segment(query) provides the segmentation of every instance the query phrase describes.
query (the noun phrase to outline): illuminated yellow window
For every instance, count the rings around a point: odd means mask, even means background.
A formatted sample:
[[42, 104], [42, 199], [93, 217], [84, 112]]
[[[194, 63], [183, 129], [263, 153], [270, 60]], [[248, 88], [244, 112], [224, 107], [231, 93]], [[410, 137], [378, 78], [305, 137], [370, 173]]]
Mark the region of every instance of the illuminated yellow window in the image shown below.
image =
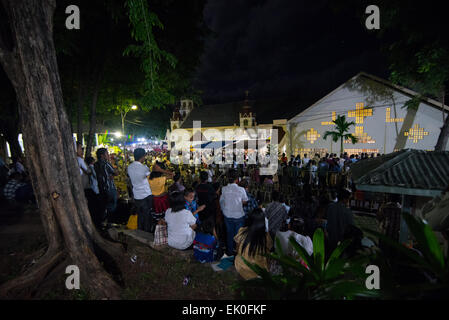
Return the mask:
[[364, 117], [372, 116], [373, 115], [373, 111], [371, 108], [367, 109], [364, 108], [364, 103], [357, 103], [356, 106], [356, 110], [354, 110], [348, 111], [348, 117], [355, 117], [356, 121], [356, 124], [363, 124], [364, 122]]
[[306, 136], [305, 134], [307, 140], [312, 144], [320, 137], [320, 134], [313, 128], [311, 128], [308, 132], [307, 130]]
[[386, 108], [386, 123], [395, 122], [403, 122], [404, 119], [402, 118], [391, 118], [391, 108]]
[[[358, 138], [358, 142], [356, 143], [375, 143], [375, 139], [374, 141], [365, 131], [364, 133], [364, 127], [362, 126], [356, 126], [355, 128], [355, 132], [353, 135]], [[344, 142], [346, 143], [351, 143], [351, 140], [349, 139]]]
[[417, 143], [420, 140], [424, 139], [424, 136], [427, 136], [429, 133], [425, 131], [424, 132], [424, 128], [420, 128], [419, 125], [420, 124], [415, 124], [413, 128], [410, 128], [408, 132], [404, 132], [404, 135], [409, 137], [410, 138], [408, 139], [413, 141], [413, 143]]
[[336, 119], [336, 112], [334, 112], [336, 111], [332, 112], [332, 117], [332, 121], [331, 121], [327, 121], [321, 122], [321, 125], [336, 125], [332, 122], [333, 120], [334, 122]]

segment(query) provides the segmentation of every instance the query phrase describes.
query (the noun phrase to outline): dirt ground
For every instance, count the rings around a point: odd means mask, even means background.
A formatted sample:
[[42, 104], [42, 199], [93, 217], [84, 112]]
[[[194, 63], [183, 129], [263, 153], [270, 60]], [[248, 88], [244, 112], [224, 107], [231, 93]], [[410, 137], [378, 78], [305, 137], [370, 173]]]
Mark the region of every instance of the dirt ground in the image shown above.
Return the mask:
[[[209, 264], [201, 264], [191, 259], [187, 259], [155, 250], [129, 237], [125, 236], [122, 240], [127, 244], [127, 251], [120, 264], [124, 286], [122, 292], [122, 299], [155, 300], [159, 299], [194, 300], [202, 299], [207, 300], [238, 299], [239, 294], [232, 286], [240, 279], [234, 268], [219, 272], [214, 272]], [[46, 240], [41, 222], [36, 207], [26, 206], [21, 208], [2, 205], [0, 211], [0, 284], [19, 275], [30, 266], [37, 257], [44, 252], [46, 245]], [[82, 290], [66, 290], [65, 285], [66, 277], [64, 267], [53, 271], [53, 279], [34, 293], [34, 299], [73, 299], [80, 300], [89, 299], [89, 293]], [[190, 277], [187, 285], [183, 284], [185, 276]], [[131, 261], [132, 256], [137, 256], [136, 261]]]

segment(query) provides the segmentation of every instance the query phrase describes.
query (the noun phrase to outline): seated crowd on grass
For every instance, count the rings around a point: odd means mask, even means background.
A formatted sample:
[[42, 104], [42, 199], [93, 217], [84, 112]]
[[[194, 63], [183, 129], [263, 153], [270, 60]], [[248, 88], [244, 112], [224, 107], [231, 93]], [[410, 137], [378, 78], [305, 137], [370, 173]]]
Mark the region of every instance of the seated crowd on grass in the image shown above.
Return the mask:
[[[107, 219], [113, 215], [121, 195], [127, 194], [137, 213], [137, 229], [154, 233], [157, 225], [167, 227], [167, 246], [180, 250], [193, 250], [194, 258], [203, 263], [216, 261], [225, 255], [235, 257], [235, 268], [245, 280], [258, 276], [244, 263], [243, 259], [269, 270], [270, 266], [266, 254], [275, 249], [275, 239], [279, 238], [283, 251], [296, 255], [288, 240], [292, 236], [311, 255], [313, 251], [312, 236], [316, 228], [324, 228], [327, 245], [334, 249], [339, 242], [348, 237], [348, 230], [355, 229], [350, 203], [354, 189], [349, 176], [350, 164], [368, 158], [368, 155], [328, 154], [322, 157], [317, 154], [310, 159], [306, 153], [302, 158], [298, 155], [289, 160], [282, 154], [276, 174], [269, 176], [261, 176], [259, 166], [245, 163], [222, 166], [204, 164], [200, 166], [186, 165], [176, 165], [167, 160], [167, 154], [160, 152], [147, 152], [139, 147], [133, 151], [134, 161], [124, 165], [120, 157], [109, 154], [107, 149], [101, 148], [96, 151], [97, 160], [91, 157], [83, 158], [84, 147], [77, 143], [77, 157], [85, 195], [93, 221], [97, 228], [103, 229], [108, 226]], [[6, 199], [14, 201], [34, 201], [31, 186], [21, 159], [16, 159], [6, 171], [2, 188]], [[120, 176], [123, 184], [117, 181]], [[2, 160], [2, 169], [6, 166]]]

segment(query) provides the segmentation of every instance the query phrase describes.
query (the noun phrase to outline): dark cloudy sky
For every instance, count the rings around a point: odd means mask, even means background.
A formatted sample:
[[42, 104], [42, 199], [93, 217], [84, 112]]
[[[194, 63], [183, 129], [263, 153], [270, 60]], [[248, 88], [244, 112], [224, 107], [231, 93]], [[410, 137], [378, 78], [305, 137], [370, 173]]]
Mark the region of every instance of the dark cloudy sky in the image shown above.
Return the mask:
[[215, 103], [242, 100], [246, 89], [250, 90], [250, 99], [273, 98], [287, 96], [303, 97], [309, 99], [325, 94], [360, 71], [371, 73], [386, 78], [387, 65], [381, 55], [377, 38], [365, 30], [364, 21], [349, 11], [337, 11], [331, 6], [330, 1], [320, 0], [309, 1], [297, 0], [209, 0], [204, 11], [205, 22], [215, 35], [207, 40], [205, 49], [197, 75], [197, 84], [204, 92], [203, 98], [205, 103]]

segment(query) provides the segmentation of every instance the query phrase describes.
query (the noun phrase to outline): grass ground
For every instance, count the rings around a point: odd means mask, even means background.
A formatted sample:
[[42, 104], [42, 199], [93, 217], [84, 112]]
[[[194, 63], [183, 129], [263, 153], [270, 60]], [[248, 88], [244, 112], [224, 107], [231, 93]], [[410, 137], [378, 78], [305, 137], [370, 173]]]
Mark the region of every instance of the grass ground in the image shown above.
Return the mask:
[[[238, 297], [238, 293], [232, 289], [233, 284], [240, 278], [234, 268], [221, 272], [216, 272], [207, 264], [201, 264], [193, 260], [187, 260], [182, 257], [167, 254], [153, 249], [129, 237], [124, 237], [127, 244], [127, 252], [120, 263], [124, 285], [121, 295], [123, 299], [136, 299], [143, 300], [148, 299], [181, 300], [198, 299], [211, 300], [234, 299]], [[21, 274], [26, 267], [31, 265], [33, 260], [38, 257], [37, 252], [42, 253], [46, 245], [46, 239], [37, 211], [31, 207], [27, 207], [21, 212], [16, 208], [9, 208], [3, 207], [0, 212], [0, 284]], [[63, 268], [53, 272], [58, 275], [55, 280], [37, 291], [35, 299], [88, 299], [90, 295], [82, 290], [69, 291], [65, 287], [66, 276]], [[187, 276], [191, 277], [188, 285], [183, 285], [183, 280]], [[137, 256], [136, 263], [131, 261], [132, 256]]]
[[[192, 259], [186, 259], [180, 255], [169, 254], [156, 250], [125, 235], [123, 240], [127, 245], [127, 252], [120, 263], [124, 285], [121, 295], [123, 299], [154, 300], [160, 299], [167, 300], [195, 300], [202, 299], [207, 300], [240, 299], [240, 294], [232, 287], [240, 278], [233, 267], [223, 272], [214, 272], [209, 264], [201, 264]], [[19, 275], [28, 267], [44, 252], [46, 245], [46, 240], [41, 222], [37, 211], [34, 207], [14, 208], [6, 206], [0, 206], [0, 284]], [[82, 290], [69, 291], [65, 287], [66, 274], [64, 268], [54, 270], [55, 279], [35, 292], [35, 299], [89, 299], [89, 294]], [[357, 226], [362, 226], [377, 230], [377, 223], [374, 218], [354, 215], [354, 221]], [[183, 280], [187, 276], [191, 277], [188, 285], [183, 285]], [[131, 261], [132, 256], [137, 256], [136, 262]]]

